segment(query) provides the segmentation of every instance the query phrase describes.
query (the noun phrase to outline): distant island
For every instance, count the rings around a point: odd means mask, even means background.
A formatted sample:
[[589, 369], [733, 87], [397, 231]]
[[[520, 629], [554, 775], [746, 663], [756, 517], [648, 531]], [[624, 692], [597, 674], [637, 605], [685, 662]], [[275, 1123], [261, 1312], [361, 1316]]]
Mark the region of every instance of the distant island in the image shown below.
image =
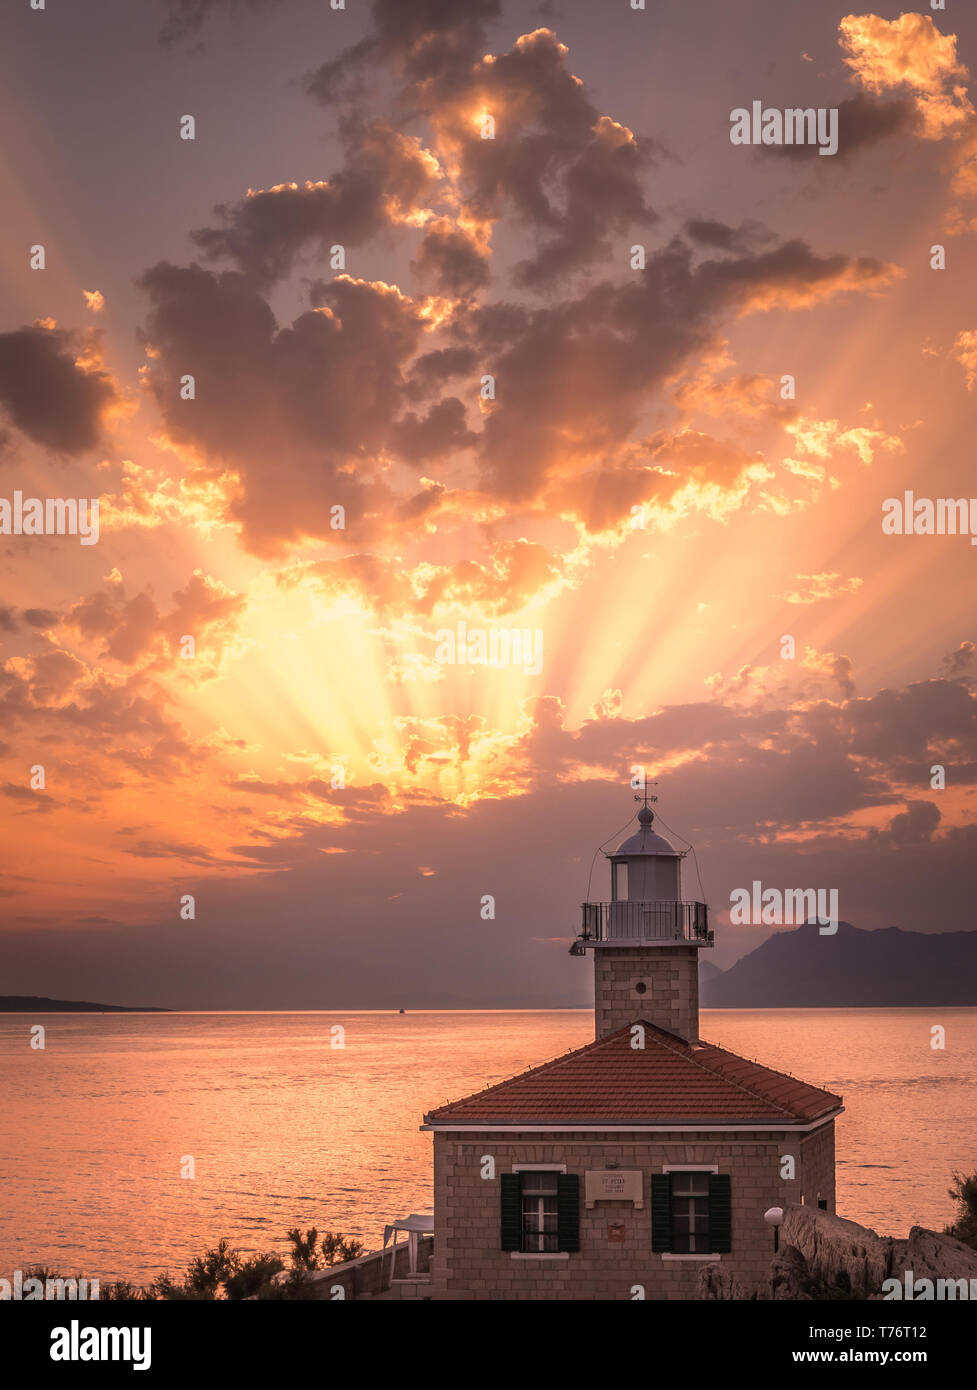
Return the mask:
[[836, 935], [822, 935], [814, 922], [790, 931], [779, 931], [726, 970], [703, 970], [700, 979], [700, 1003], [704, 1008], [886, 1007], [977, 1006], [977, 930], [928, 934], [892, 928], [865, 930], [840, 921]]
[[11, 995], [13, 996], [0, 996], [0, 1013], [19, 1012], [39, 1013], [47, 1012], [170, 1012], [166, 1008], [117, 1006], [83, 1001], [58, 1000], [45, 997]]

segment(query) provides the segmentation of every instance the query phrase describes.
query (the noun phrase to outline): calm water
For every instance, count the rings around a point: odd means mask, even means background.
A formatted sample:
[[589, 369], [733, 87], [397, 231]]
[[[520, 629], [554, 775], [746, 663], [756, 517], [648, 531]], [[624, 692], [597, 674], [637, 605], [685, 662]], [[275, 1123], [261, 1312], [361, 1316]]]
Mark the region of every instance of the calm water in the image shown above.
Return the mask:
[[[294, 1013], [131, 1015], [0, 1015], [0, 1273], [41, 1261], [69, 1273], [146, 1281], [165, 1268], [175, 1273], [222, 1235], [246, 1250], [282, 1248], [285, 1229], [296, 1224], [343, 1231], [376, 1248], [386, 1220], [431, 1206], [431, 1136], [417, 1132], [422, 1112], [592, 1039], [592, 1011], [551, 1012]], [[977, 1170], [977, 1009], [704, 1011], [701, 1032], [709, 1040], [843, 1094], [847, 1109], [838, 1124], [839, 1212], [885, 1233], [904, 1234], [914, 1222], [940, 1229], [952, 1212], [946, 1190], [952, 1170]], [[29, 1049], [29, 1027], [40, 1019], [48, 1029], [44, 1052]], [[946, 1029], [946, 1051], [930, 1050], [930, 1027], [938, 1022]], [[345, 1050], [330, 1047], [330, 1028], [345, 1027]], [[196, 1180], [179, 1177], [185, 1154], [195, 1159]]]

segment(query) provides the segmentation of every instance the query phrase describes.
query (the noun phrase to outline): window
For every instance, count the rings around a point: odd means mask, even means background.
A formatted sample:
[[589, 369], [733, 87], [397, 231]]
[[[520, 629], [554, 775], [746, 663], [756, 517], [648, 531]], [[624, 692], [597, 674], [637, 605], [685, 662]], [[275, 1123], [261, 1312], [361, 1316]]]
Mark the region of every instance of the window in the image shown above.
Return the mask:
[[612, 896], [615, 901], [624, 901], [628, 899], [628, 866], [626, 862], [618, 862], [613, 865], [614, 882]]
[[712, 1255], [731, 1251], [732, 1229], [731, 1182], [728, 1174], [693, 1169], [653, 1173], [651, 1178], [652, 1250], [660, 1253], [691, 1256]]
[[679, 1172], [671, 1175], [671, 1253], [711, 1253], [709, 1199], [709, 1174], [704, 1172]]
[[524, 1252], [558, 1253], [558, 1176], [556, 1172], [522, 1172], [521, 1192], [522, 1242], [521, 1247]]
[[526, 1169], [502, 1174], [500, 1180], [501, 1214], [501, 1248], [514, 1254], [537, 1255], [562, 1255], [579, 1250], [579, 1176], [550, 1169]]

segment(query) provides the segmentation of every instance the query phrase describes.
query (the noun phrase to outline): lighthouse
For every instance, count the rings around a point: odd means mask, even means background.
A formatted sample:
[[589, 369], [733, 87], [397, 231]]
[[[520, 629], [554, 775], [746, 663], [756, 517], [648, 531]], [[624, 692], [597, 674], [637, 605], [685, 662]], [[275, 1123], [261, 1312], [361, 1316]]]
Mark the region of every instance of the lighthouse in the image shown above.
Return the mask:
[[636, 831], [605, 857], [610, 864], [610, 900], [583, 903], [581, 927], [570, 953], [579, 956], [593, 950], [595, 983], [595, 1037], [599, 1039], [638, 1019], [645, 1019], [688, 1043], [698, 1043], [698, 951], [715, 943], [708, 925], [708, 910], [704, 902], [683, 900], [682, 863], [685, 855], [654, 829], [655, 814], [648, 803], [657, 799], [644, 794]]
[[682, 884], [683, 853], [656, 831], [650, 796], [642, 795], [637, 829], [609, 854], [610, 899], [583, 903], [580, 931], [570, 950], [578, 957], [594, 952], [596, 1040], [424, 1114], [422, 1129], [433, 1133], [435, 1242], [430, 1279], [432, 1297], [455, 1299], [634, 1299], [637, 1284], [647, 1299], [696, 1298], [703, 1269], [759, 1297], [769, 1296], [771, 1241], [765, 1213], [797, 1203], [834, 1209], [834, 1121], [843, 1109], [841, 1097], [699, 1039], [698, 955], [714, 943], [704, 902], [684, 899]]

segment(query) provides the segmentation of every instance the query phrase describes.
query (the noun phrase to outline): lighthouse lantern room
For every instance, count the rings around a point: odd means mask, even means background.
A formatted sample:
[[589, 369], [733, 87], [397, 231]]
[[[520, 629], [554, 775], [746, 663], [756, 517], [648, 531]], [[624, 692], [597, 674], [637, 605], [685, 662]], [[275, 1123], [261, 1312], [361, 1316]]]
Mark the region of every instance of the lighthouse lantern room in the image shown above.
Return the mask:
[[596, 1032], [598, 1039], [641, 1016], [691, 1042], [698, 1041], [698, 950], [714, 945], [705, 902], [683, 900], [681, 866], [685, 856], [653, 829], [655, 815], [648, 803], [657, 799], [644, 792], [638, 818], [638, 830], [607, 855], [611, 872], [611, 901], [582, 903], [582, 928], [570, 951], [577, 956], [594, 951]]

